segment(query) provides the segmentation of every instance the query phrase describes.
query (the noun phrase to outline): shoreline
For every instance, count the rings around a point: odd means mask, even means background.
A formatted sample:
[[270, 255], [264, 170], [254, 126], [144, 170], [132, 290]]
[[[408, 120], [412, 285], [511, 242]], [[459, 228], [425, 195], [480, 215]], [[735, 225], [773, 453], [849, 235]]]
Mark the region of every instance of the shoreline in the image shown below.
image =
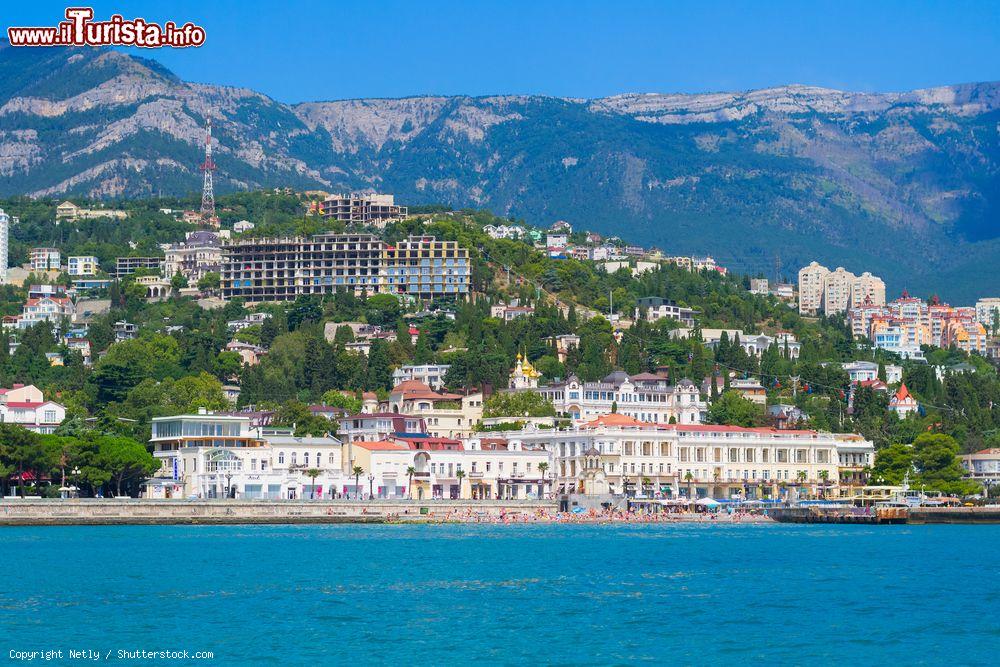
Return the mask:
[[749, 513], [725, 514], [678, 512], [645, 513], [617, 510], [574, 512], [559, 512], [556, 500], [437, 500], [433, 501], [389, 500], [363, 501], [339, 500], [169, 500], [123, 499], [6, 499], [0, 503], [0, 526], [203, 525], [391, 524], [437, 523], [515, 525], [544, 524], [747, 523], [774, 522], [769, 516]]

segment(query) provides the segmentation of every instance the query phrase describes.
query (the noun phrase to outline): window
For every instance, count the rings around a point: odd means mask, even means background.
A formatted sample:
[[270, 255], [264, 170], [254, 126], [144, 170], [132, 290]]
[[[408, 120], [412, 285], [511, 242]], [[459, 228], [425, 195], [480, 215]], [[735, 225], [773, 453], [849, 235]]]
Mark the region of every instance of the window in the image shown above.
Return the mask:
[[280, 464], [284, 464], [285, 462], [285, 455], [284, 451], [280, 451], [278, 457], [278, 463]]
[[829, 463], [829, 450], [822, 449], [817, 451], [817, 463]]
[[292, 451], [294, 452], [291, 453], [291, 457], [290, 464], [293, 466], [297, 465], [297, 452]]
[[304, 452], [304, 465], [308, 467], [309, 465], [310, 460], [310, 456], [308, 452]]

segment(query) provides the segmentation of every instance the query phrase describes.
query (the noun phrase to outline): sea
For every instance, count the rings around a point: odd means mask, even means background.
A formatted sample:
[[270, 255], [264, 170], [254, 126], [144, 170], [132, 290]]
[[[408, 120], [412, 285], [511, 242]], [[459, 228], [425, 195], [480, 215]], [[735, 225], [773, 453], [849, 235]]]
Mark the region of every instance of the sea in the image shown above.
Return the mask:
[[139, 526], [0, 528], [0, 654], [6, 661], [40, 664], [92, 663], [258, 665], [673, 665], [950, 664], [995, 665], [1000, 655], [1000, 525], [877, 526], [695, 524], [509, 525]]

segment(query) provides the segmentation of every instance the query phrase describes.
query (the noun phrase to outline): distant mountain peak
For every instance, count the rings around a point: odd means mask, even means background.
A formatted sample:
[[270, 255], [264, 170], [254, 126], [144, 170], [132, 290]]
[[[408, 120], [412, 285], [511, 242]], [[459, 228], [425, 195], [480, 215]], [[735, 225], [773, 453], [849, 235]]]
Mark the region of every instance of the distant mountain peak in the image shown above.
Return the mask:
[[695, 93], [625, 93], [593, 100], [532, 95], [442, 96], [324, 101], [285, 105], [251, 89], [184, 82], [157, 62], [115, 51], [92, 49], [13, 49], [0, 47], [0, 194], [107, 197], [189, 193], [200, 189], [201, 142], [206, 118], [213, 119], [219, 191], [277, 186], [393, 192], [401, 202], [478, 206], [543, 225], [561, 218], [679, 253], [706, 253], [735, 268], [771, 276], [777, 257], [786, 268], [816, 260], [857, 271], [866, 270], [918, 287], [924, 282], [942, 293], [1000, 292], [1000, 279], [980, 269], [1000, 260], [1000, 112], [1000, 83], [971, 83], [895, 93], [852, 92], [800, 84], [733, 92]]

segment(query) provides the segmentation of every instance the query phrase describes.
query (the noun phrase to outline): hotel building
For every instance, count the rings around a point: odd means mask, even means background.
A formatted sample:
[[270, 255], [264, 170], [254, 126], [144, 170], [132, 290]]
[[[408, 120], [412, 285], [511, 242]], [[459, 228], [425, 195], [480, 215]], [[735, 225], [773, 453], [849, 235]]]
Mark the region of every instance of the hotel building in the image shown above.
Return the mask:
[[556, 493], [652, 495], [727, 498], [779, 498], [787, 487], [797, 487], [802, 495], [829, 495], [848, 478], [861, 482], [858, 471], [872, 462], [875, 446], [858, 435], [825, 433], [808, 430], [757, 428], [708, 425], [650, 424], [619, 414], [608, 414], [579, 426], [562, 430], [527, 428], [518, 432], [490, 433], [516, 447], [543, 449], [553, 454]]
[[[448, 499], [532, 499], [544, 497], [552, 492], [552, 454], [546, 450], [520, 446], [500, 439], [475, 437], [465, 440], [407, 438], [376, 441], [355, 441], [346, 448], [345, 473], [358, 466], [365, 472], [356, 479], [352, 477], [345, 484], [348, 497], [372, 495], [379, 498]], [[408, 470], [414, 468], [411, 489]]]
[[[201, 412], [195, 414], [153, 418], [151, 443], [154, 455], [161, 463], [160, 469], [146, 484], [146, 498], [221, 498], [225, 497], [278, 499], [318, 498], [341, 492], [343, 478], [340, 440], [330, 437], [294, 437], [284, 429], [253, 428], [250, 416]], [[321, 473], [314, 479], [306, 473], [314, 469]]]
[[455, 242], [439, 241], [429, 236], [414, 236], [392, 247], [372, 234], [324, 234], [308, 238], [299, 237], [239, 239], [222, 246], [222, 292], [225, 299], [239, 297], [248, 302], [280, 301], [291, 300], [303, 295], [350, 291], [359, 297], [381, 292], [421, 298], [466, 294], [468, 290], [469, 270], [468, 251], [458, 247]]
[[529, 364], [530, 372], [516, 368], [511, 377], [509, 391], [530, 391], [541, 395], [552, 402], [557, 412], [575, 419], [589, 420], [612, 412], [614, 406], [619, 414], [648, 422], [666, 424], [672, 419], [681, 424], [699, 424], [707, 417], [708, 403], [701, 399], [698, 388], [689, 380], [683, 380], [672, 386], [664, 375], [645, 373], [630, 376], [622, 371], [617, 371], [596, 382], [584, 382], [572, 374], [566, 381], [538, 386], [538, 378]]

